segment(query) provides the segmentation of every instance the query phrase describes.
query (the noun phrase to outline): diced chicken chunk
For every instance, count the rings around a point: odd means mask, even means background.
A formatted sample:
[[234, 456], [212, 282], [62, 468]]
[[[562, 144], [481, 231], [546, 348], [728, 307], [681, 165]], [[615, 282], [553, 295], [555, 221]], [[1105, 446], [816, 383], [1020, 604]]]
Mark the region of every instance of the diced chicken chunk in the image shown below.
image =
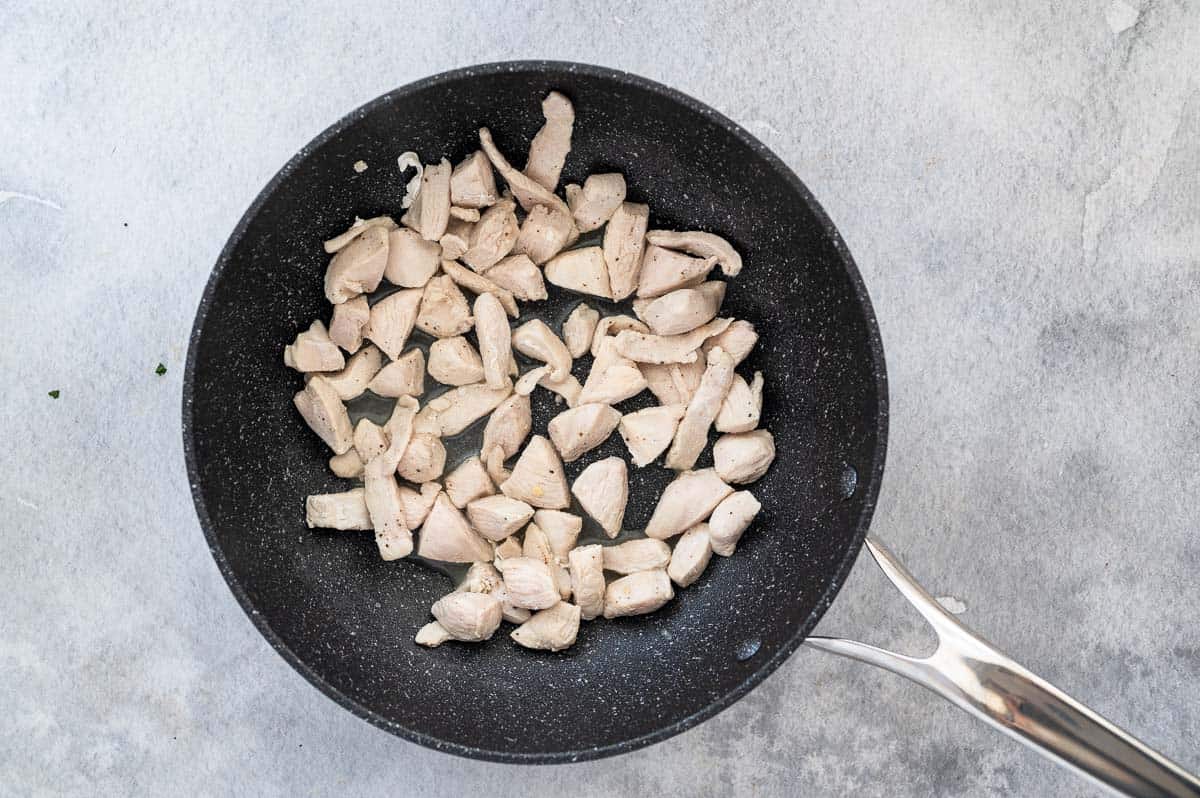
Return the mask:
[[570, 213], [566, 203], [551, 191], [532, 179], [515, 169], [496, 147], [489, 130], [485, 127], [479, 130], [481, 146], [496, 170], [507, 183], [513, 195], [524, 210], [529, 213], [536, 205], [545, 205], [556, 208], [566, 213]]
[[730, 388], [715, 422], [716, 429], [720, 432], [747, 432], [757, 428], [760, 419], [762, 406], [763, 377], [761, 372], [755, 372], [753, 381], [750, 385], [739, 375], [735, 374]]
[[413, 641], [420, 645], [428, 647], [436, 647], [454, 638], [449, 633], [438, 621], [432, 621], [421, 628], [417, 633]]
[[479, 457], [473, 455], [463, 462], [447, 475], [444, 481], [444, 488], [452, 503], [461, 510], [474, 500], [495, 494], [496, 490]]
[[636, 296], [640, 298], [657, 297], [674, 290], [701, 284], [716, 262], [716, 258], [697, 258], [650, 244], [644, 248]]
[[396, 292], [376, 302], [370, 309], [369, 320], [363, 335], [377, 345], [390, 359], [395, 360], [399, 358], [415, 323], [421, 303], [422, 291], [418, 289], [410, 289]]
[[607, 270], [601, 247], [592, 246], [564, 251], [553, 257], [544, 265], [544, 278], [551, 283], [562, 288], [611, 300], [611, 289]]
[[624, 201], [626, 193], [625, 178], [619, 173], [591, 174], [584, 182], [583, 187], [571, 186], [566, 187], [567, 203], [581, 232], [587, 232], [597, 229], [610, 219], [616, 210]]
[[595, 331], [600, 319], [600, 313], [585, 303], [579, 303], [571, 313], [563, 324], [563, 338], [569, 352], [573, 358], [580, 358], [589, 351]]
[[476, 298], [474, 308], [477, 338], [479, 342], [483, 373], [485, 384], [492, 388], [503, 388], [509, 385], [508, 369], [512, 359], [511, 333], [507, 316], [498, 299], [490, 293], [483, 293]]
[[405, 480], [418, 484], [434, 481], [442, 475], [446, 459], [446, 450], [440, 439], [436, 436], [425, 433], [414, 434], [397, 467], [398, 474]]
[[545, 363], [551, 367], [550, 376], [558, 380], [570, 374], [573, 361], [569, 350], [548, 325], [539, 319], [532, 319], [514, 330], [511, 337], [512, 347], [522, 354]]
[[572, 130], [575, 117], [572, 103], [558, 91], [551, 91], [542, 102], [542, 110], [545, 122], [530, 144], [529, 154], [524, 174], [551, 192], [555, 190], [567, 155], [570, 151]]
[[733, 358], [735, 366], [742, 362], [750, 353], [758, 340], [758, 336], [752, 323], [742, 320], [735, 320], [726, 330], [707, 339], [702, 346], [705, 353], [716, 347], [722, 348]]
[[602, 341], [600, 353], [596, 357], [587, 379], [578, 397], [578, 403], [600, 403], [612, 405], [633, 397], [646, 388], [647, 382], [636, 363], [622, 356], [616, 349], [615, 342], [607, 338]]
[[568, 556], [574, 599], [580, 608], [583, 619], [590, 620], [602, 614], [604, 607], [604, 600], [606, 581], [603, 572], [603, 547], [595, 544], [572, 549]]
[[378, 371], [368, 384], [368, 389], [380, 396], [392, 398], [403, 396], [421, 396], [424, 390], [425, 357], [420, 349], [411, 349]]
[[431, 344], [428, 366], [429, 375], [442, 384], [457, 386], [468, 385], [481, 382], [484, 374], [481, 357], [466, 339], [460, 336], [438, 339]]
[[605, 230], [603, 241], [603, 253], [609, 275], [612, 297], [616, 302], [625, 299], [637, 288], [641, 270], [645, 233], [648, 225], [649, 207], [644, 204], [623, 202], [613, 213]]
[[519, 314], [519, 309], [512, 293], [489, 278], [468, 269], [453, 261], [445, 260], [442, 264], [442, 271], [458, 285], [476, 294], [490, 293], [497, 297], [510, 317], [516, 318]]
[[429, 514], [436, 500], [441, 493], [441, 488], [435, 481], [421, 484], [419, 492], [406, 486], [400, 486], [400, 493], [404, 516], [410, 529], [416, 529], [422, 525]]
[[306, 500], [306, 523], [309, 528], [324, 528], [340, 530], [371, 530], [373, 527], [368, 513], [362, 488], [356, 488], [349, 491], [338, 493], [309, 495]]
[[476, 151], [466, 158], [453, 169], [450, 182], [450, 199], [455, 206], [480, 209], [491, 205], [497, 201], [498, 195], [491, 165], [483, 151]]
[[597, 357], [606, 338], [613, 337], [626, 330], [649, 334], [650, 330], [643, 322], [627, 315], [622, 315], [607, 316], [600, 319], [593, 334], [590, 350], [593, 357]]
[[659, 539], [667, 539], [681, 533], [709, 517], [715, 507], [734, 490], [720, 478], [714, 469], [681, 472], [665, 489], [645, 530], [647, 537]]
[[617, 426], [621, 419], [621, 414], [606, 404], [593, 403], [579, 405], [563, 412], [552, 418], [547, 427], [549, 436], [558, 450], [564, 462], [571, 462], [603, 443]]
[[353, 447], [341, 454], [332, 456], [329, 460], [330, 470], [337, 476], [341, 478], [357, 478], [362, 476], [364, 471], [364, 464], [356, 451]]
[[452, 170], [449, 162], [443, 158], [437, 165], [426, 165], [422, 173], [419, 193], [401, 221], [407, 226], [415, 230], [428, 241], [437, 242], [445, 232], [449, 218], [450, 201], [450, 186]]
[[505, 399], [494, 411], [485, 428], [481, 450], [483, 460], [487, 465], [494, 447], [499, 448], [499, 460], [503, 461], [515, 455], [532, 429], [531, 406], [529, 397], [515, 394]]
[[494, 563], [503, 575], [509, 598], [513, 605], [533, 610], [547, 609], [562, 600], [556, 576], [550, 567], [540, 559], [523, 556], [498, 560]]
[[619, 617], [646, 614], [655, 611], [665, 605], [675, 595], [670, 580], [665, 570], [654, 570], [642, 571], [619, 578], [608, 585], [605, 594], [603, 616], [609, 619]]
[[524, 301], [540, 301], [548, 298], [541, 270], [524, 254], [506, 256], [487, 271], [487, 278], [509, 291], [516, 297]]
[[499, 560], [522, 556], [522, 544], [514, 537], [510, 537], [497, 544], [494, 544], [494, 559]]
[[356, 219], [354, 224], [344, 232], [335, 237], [324, 242], [324, 249], [327, 254], [335, 254], [371, 227], [381, 227], [387, 230], [396, 229], [396, 224], [392, 217], [385, 215], [366, 219]]
[[591, 464], [582, 471], [572, 486], [572, 491], [584, 511], [598, 522], [608, 537], [613, 538], [620, 534], [628, 497], [627, 467], [623, 458], [611, 457]]
[[329, 336], [332, 341], [343, 349], [352, 354], [356, 353], [362, 345], [364, 329], [368, 323], [370, 311], [366, 296], [359, 295], [343, 303], [334, 305], [329, 330]]
[[440, 244], [435, 240], [426, 240], [416, 231], [406, 228], [399, 228], [389, 232], [389, 249], [384, 275], [389, 282], [404, 288], [422, 288], [436, 272], [442, 256]]
[[479, 383], [455, 388], [429, 401], [418, 415], [417, 424], [420, 429], [444, 437], [456, 435], [493, 410], [510, 395], [512, 387], [493, 389]]
[[533, 520], [544, 533], [559, 563], [563, 565], [567, 563], [569, 553], [575, 545], [582, 529], [582, 519], [578, 516], [571, 513], [555, 510], [540, 509], [535, 512]]
[[695, 231], [681, 232], [658, 230], [652, 230], [645, 235], [648, 244], [673, 250], [681, 250], [691, 255], [703, 258], [714, 258], [724, 274], [731, 277], [736, 276], [742, 269], [742, 258], [725, 239], [711, 233]]
[[477, 272], [485, 272], [510, 253], [515, 245], [519, 231], [519, 225], [514, 212], [515, 204], [510, 200], [501, 200], [482, 213], [479, 221], [472, 228], [468, 249], [461, 255], [461, 260]]
[[621, 574], [629, 574], [641, 571], [666, 568], [671, 559], [671, 548], [661, 540], [645, 538], [638, 538], [613, 546], [606, 546], [603, 550], [603, 569]]
[[556, 583], [563, 600], [569, 599], [571, 594], [570, 575], [566, 568], [561, 566], [547, 536], [536, 523], [530, 523], [525, 529], [523, 545], [523, 557], [541, 560], [547, 564], [556, 578]]
[[304, 389], [295, 394], [293, 401], [297, 409], [308, 425], [336, 454], [343, 454], [353, 446], [353, 431], [346, 408], [335, 390], [324, 377], [315, 374], [308, 381]]
[[441, 597], [433, 606], [431, 611], [437, 621], [453, 639], [465, 642], [478, 642], [489, 639], [499, 627], [502, 616], [502, 606], [500, 600], [493, 595], [484, 593], [456, 592]]
[[683, 416], [686, 406], [685, 404], [652, 407], [624, 415], [619, 422], [619, 431], [633, 459], [634, 464], [640, 468], [652, 462], [667, 449], [673, 438], [679, 422]]
[[476, 562], [472, 564], [457, 590], [492, 595], [501, 602], [502, 614], [504, 620], [514, 623], [523, 623], [531, 617], [530, 610], [514, 606], [510, 599], [501, 574], [491, 563]]
[[397, 401], [392, 414], [385, 426], [389, 444], [386, 450], [367, 461], [364, 469], [365, 499], [375, 532], [375, 541], [381, 557], [390, 561], [408, 556], [413, 549], [412, 537], [400, 490], [395, 478], [396, 467], [411, 438], [417, 403], [412, 397], [401, 397]]
[[469, 245], [473, 223], [452, 216], [447, 225], [447, 230], [439, 240], [442, 260], [455, 261], [465, 253]]
[[355, 427], [353, 437], [354, 447], [360, 458], [364, 463], [369, 462], [375, 457], [383, 453], [388, 447], [388, 439], [382, 427], [365, 418], [361, 418]]
[[667, 574], [674, 583], [680, 587], [687, 587], [696, 581], [706, 568], [713, 552], [708, 524], [700, 523], [684, 533], [676, 544], [667, 569]]
[[760, 429], [749, 432], [722, 435], [713, 446], [714, 466], [722, 479], [729, 483], [740, 484], [755, 481], [763, 476], [775, 458], [774, 438], [769, 431]]
[[344, 402], [357, 397], [363, 393], [380, 370], [382, 363], [382, 354], [374, 345], [368, 345], [349, 358], [341, 371], [323, 375]]
[[713, 553], [727, 557], [733, 554], [742, 535], [761, 509], [761, 505], [749, 491], [737, 491], [724, 499], [713, 511], [708, 523]]
[[708, 365], [699, 386], [688, 405], [678, 427], [672, 445], [665, 458], [666, 467], [677, 470], [687, 470], [692, 468], [707, 443], [709, 429], [719, 413], [731, 386], [734, 374], [732, 360], [723, 350], [715, 349], [708, 354]]
[[300, 372], [331, 372], [341, 370], [345, 365], [345, 360], [340, 348], [331, 340], [325, 325], [319, 320], [314, 320], [308, 330], [299, 333], [292, 344], [285, 346], [283, 358], [285, 366], [292, 368]]
[[532, 208], [520, 228], [516, 243], [513, 248], [513, 253], [527, 255], [532, 263], [539, 265], [544, 264], [571, 243], [572, 239], [577, 233], [573, 218], [566, 210], [546, 205], [538, 205]]
[[685, 405], [690, 402], [707, 366], [706, 359], [701, 352], [696, 352], [696, 359], [689, 363], [672, 363], [660, 364], [642, 363], [638, 365], [647, 382], [649, 387], [662, 405], [680, 404]]
[[691, 331], [679, 335], [661, 336], [630, 331], [623, 331], [616, 336], [617, 350], [626, 357], [640, 363], [691, 363], [698, 359], [697, 353], [705, 339], [724, 331], [731, 324], [731, 318], [713, 320]]
[[382, 278], [387, 263], [389, 238], [387, 228], [372, 225], [358, 235], [348, 244], [334, 255], [327, 269], [324, 281], [324, 290], [327, 300], [333, 304], [341, 304], [361, 294], [375, 290]]
[[423, 291], [419, 312], [415, 321], [417, 328], [431, 335], [441, 338], [457, 336], [469, 330], [474, 322], [469, 305], [465, 297], [452, 278], [447, 275], [442, 275], [429, 280]]
[[472, 223], [477, 222], [480, 218], [480, 213], [478, 209], [470, 208], [465, 208], [452, 205], [450, 209], [450, 215], [451, 219], [456, 219]]
[[726, 284], [720, 281], [709, 281], [692, 288], [678, 289], [650, 301], [640, 316], [656, 335], [674, 335], [688, 332], [713, 319], [719, 310], [725, 294]]
[[493, 554], [491, 546], [474, 530], [460, 511], [444, 492], [438, 495], [432, 508], [422, 526], [417, 552], [421, 557], [446, 562], [492, 562]]
[[512, 632], [509, 637], [525, 648], [555, 652], [563, 650], [574, 644], [580, 624], [581, 610], [578, 606], [561, 601], [552, 607], [535, 613], [531, 618]]
[[498, 487], [505, 495], [525, 502], [537, 508], [564, 509], [570, 505], [566, 478], [562, 463], [550, 440], [535, 434], [518, 459], [509, 478]]
[[467, 515], [472, 525], [478, 533], [489, 540], [500, 542], [525, 526], [533, 516], [534, 512], [533, 508], [525, 502], [502, 495], [490, 495], [470, 501], [466, 507]]

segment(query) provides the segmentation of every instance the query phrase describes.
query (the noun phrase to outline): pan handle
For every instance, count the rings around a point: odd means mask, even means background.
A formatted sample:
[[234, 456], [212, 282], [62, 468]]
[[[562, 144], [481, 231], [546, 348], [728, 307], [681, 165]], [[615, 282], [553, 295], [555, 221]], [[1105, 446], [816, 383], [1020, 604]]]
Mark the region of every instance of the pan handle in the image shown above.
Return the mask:
[[899, 591], [931, 625], [939, 641], [933, 654], [924, 658], [909, 657], [850, 640], [811, 636], [806, 642], [813, 647], [884, 668], [916, 682], [1042, 754], [1077, 771], [1116, 792], [1132, 796], [1200, 796], [1200, 780], [997, 650], [944, 609], [878, 541], [868, 537], [865, 544], [876, 562]]

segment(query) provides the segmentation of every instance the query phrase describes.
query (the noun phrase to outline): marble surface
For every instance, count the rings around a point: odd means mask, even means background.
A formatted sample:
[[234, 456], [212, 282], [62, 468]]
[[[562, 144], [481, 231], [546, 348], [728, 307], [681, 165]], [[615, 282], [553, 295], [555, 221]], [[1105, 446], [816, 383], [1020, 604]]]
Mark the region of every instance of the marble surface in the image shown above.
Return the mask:
[[[804, 649], [746, 699], [693, 731], [620, 759], [532, 770], [460, 760], [403, 742], [358, 720], [318, 693], [269, 649], [231, 597], [208, 554], [188, 496], [178, 427], [183, 354], [196, 303], [224, 239], [257, 191], [300, 146], [351, 108], [411, 79], [473, 62], [538, 57], [581, 60], [634, 71], [692, 93], [751, 129], [800, 174], [836, 221], [869, 283], [888, 352], [893, 414], [889, 463], [874, 529], [938, 595], [953, 597], [966, 620], [1032, 668], [1192, 768], [1200, 768], [1200, 590], [1195, 498], [1200, 488], [1200, 48], [1197, 7], [1181, 2], [1004, 3], [910, 2], [524, 4], [253, 4], [253, 15], [209, 4], [42, 4], [8, 0], [0, 30], [0, 284], [4, 285], [0, 486], [0, 794], [512, 795], [571, 794], [957, 796], [1094, 794], [1089, 786], [896, 677]], [[914, 651], [929, 639], [865, 559], [819, 628]]]

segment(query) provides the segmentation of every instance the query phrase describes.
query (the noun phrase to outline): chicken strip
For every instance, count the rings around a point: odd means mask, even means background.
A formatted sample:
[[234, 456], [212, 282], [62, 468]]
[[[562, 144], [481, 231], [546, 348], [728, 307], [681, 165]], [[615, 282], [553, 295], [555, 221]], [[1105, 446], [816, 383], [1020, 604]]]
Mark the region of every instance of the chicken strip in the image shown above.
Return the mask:
[[660, 336], [629, 331], [623, 331], [616, 336], [617, 350], [626, 357], [640, 363], [691, 363], [697, 360], [697, 352], [704, 340], [725, 330], [731, 324], [731, 318], [713, 320], [689, 332], [678, 335]]
[[573, 218], [567, 210], [545, 205], [538, 205], [532, 208], [522, 224], [512, 252], [516, 254], [526, 254], [535, 265], [544, 264], [572, 243], [573, 237], [578, 235]]
[[761, 416], [763, 388], [764, 384], [762, 372], [755, 372], [753, 381], [750, 385], [739, 375], [734, 375], [733, 381], [715, 422], [715, 428], [720, 432], [749, 432], [757, 427]]
[[466, 158], [453, 169], [450, 181], [450, 198], [453, 205], [468, 208], [484, 208], [495, 203], [499, 196], [497, 191], [492, 167], [486, 155], [481, 151], [476, 151]]
[[562, 463], [550, 441], [539, 435], [534, 435], [517, 461], [509, 478], [498, 487], [505, 495], [525, 502], [537, 508], [554, 509], [566, 509], [570, 504], [566, 478]]
[[509, 385], [508, 368], [512, 360], [511, 332], [506, 314], [498, 299], [490, 293], [485, 293], [478, 296], [474, 304], [475, 321], [485, 384], [491, 388], [500, 389]]
[[436, 434], [442, 437], [457, 435], [473, 423], [491, 412], [511, 394], [512, 389], [510, 385], [500, 389], [492, 389], [482, 384], [473, 384], [455, 388], [429, 401], [418, 415], [417, 424], [422, 431], [437, 430]]
[[575, 116], [572, 104], [565, 96], [556, 91], [551, 91], [541, 103], [545, 123], [534, 137], [530, 145], [528, 159], [524, 171], [525, 175], [551, 192], [555, 190], [567, 155], [571, 148], [571, 137]]
[[619, 173], [591, 174], [584, 182], [583, 186], [568, 185], [565, 190], [568, 204], [580, 232], [588, 232], [597, 229], [610, 219], [616, 210], [625, 201], [626, 187], [624, 176]]
[[444, 488], [452, 503], [460, 509], [466, 508], [471, 501], [495, 494], [496, 489], [478, 456], [471, 456], [447, 475], [444, 481]]
[[432, 607], [431, 612], [441, 626], [452, 639], [467, 642], [479, 642], [489, 639], [499, 627], [502, 616], [502, 602], [494, 595], [483, 593], [461, 592], [457, 591], [440, 598]]
[[573, 358], [578, 358], [588, 353], [595, 331], [600, 319], [600, 313], [583, 302], [576, 306], [563, 324], [562, 330], [564, 343]]
[[646, 408], [623, 416], [619, 422], [618, 429], [637, 467], [643, 467], [652, 462], [667, 449], [673, 438], [679, 422], [685, 412], [686, 404], [678, 404]]
[[719, 413], [733, 380], [734, 372], [732, 360], [723, 350], [715, 349], [708, 354], [708, 365], [700, 384], [688, 405], [684, 415], [680, 422], [672, 445], [665, 458], [666, 467], [681, 471], [691, 469], [707, 443], [709, 429]]
[[591, 354], [595, 357], [599, 355], [602, 345], [606, 338], [614, 337], [624, 330], [629, 330], [649, 334], [650, 330], [644, 323], [630, 316], [621, 314], [622, 315], [607, 316], [600, 319], [593, 334], [590, 349]]
[[681, 250], [691, 255], [703, 258], [715, 258], [723, 273], [730, 277], [736, 276], [742, 270], [742, 259], [733, 247], [723, 238], [714, 234], [696, 231], [680, 232], [660, 230], [652, 230], [645, 235], [648, 244], [673, 250]]
[[417, 552], [421, 557], [444, 562], [491, 562], [493, 555], [492, 547], [470, 525], [459, 509], [454, 506], [445, 492], [439, 494], [422, 526]]
[[361, 294], [375, 290], [382, 279], [388, 256], [389, 235], [386, 228], [372, 225], [359, 234], [348, 244], [334, 255], [327, 268], [324, 280], [324, 290], [327, 300], [333, 304], [341, 304]]
[[672, 557], [671, 548], [661, 540], [645, 538], [638, 538], [616, 545], [603, 547], [603, 566], [605, 570], [621, 574], [631, 574], [641, 571], [666, 568]]
[[541, 270], [524, 253], [505, 257], [487, 271], [487, 278], [509, 291], [516, 297], [524, 301], [540, 301], [548, 298]]
[[417, 401], [410, 397], [402, 397], [397, 400], [394, 410], [385, 427], [388, 437], [388, 448], [366, 462], [364, 469], [365, 499], [375, 533], [376, 544], [381, 557], [386, 561], [407, 557], [413, 549], [412, 537], [395, 473], [399, 460], [410, 442]]
[[562, 601], [552, 607], [534, 613], [531, 618], [509, 634], [512, 640], [525, 648], [557, 652], [570, 647], [575, 643], [581, 619], [581, 608], [575, 605]]
[[603, 243], [603, 253], [609, 276], [612, 298], [619, 302], [632, 294], [638, 285], [641, 269], [645, 235], [649, 218], [649, 206], [644, 204], [623, 202], [613, 213], [604, 232]]
[[536, 205], [545, 205], [560, 210], [570, 216], [570, 211], [565, 202], [551, 191], [514, 168], [496, 147], [489, 130], [485, 127], [479, 130], [481, 146], [492, 164], [506, 182], [517, 201], [526, 212], [531, 212]]
[[349, 358], [341, 371], [322, 375], [344, 401], [348, 401], [357, 397], [365, 391], [381, 369], [382, 355], [374, 345], [367, 345]]
[[293, 403], [310, 428], [338, 455], [345, 453], [353, 444], [353, 431], [346, 408], [335, 390], [323, 376], [313, 375], [308, 381], [304, 389], [294, 395]]
[[492, 495], [472, 500], [466, 507], [467, 516], [475, 530], [486, 539], [497, 542], [502, 541], [525, 526], [533, 516], [534, 510], [529, 504], [503, 495]]
[[449, 220], [450, 198], [450, 186], [452, 170], [449, 162], [443, 158], [437, 165], [426, 165], [422, 173], [420, 188], [415, 200], [401, 220], [403, 224], [415, 230], [427, 241], [437, 242], [445, 232]]
[[713, 446], [714, 466], [721, 478], [727, 482], [737, 484], [752, 482], [762, 477], [768, 469], [775, 457], [774, 439], [769, 431], [760, 429], [749, 432], [722, 435]]
[[369, 321], [364, 330], [364, 336], [378, 346], [390, 359], [395, 360], [399, 358], [415, 323], [421, 303], [422, 293], [421, 289], [410, 289], [396, 292], [376, 302], [370, 309]]
[[519, 231], [519, 226], [514, 210], [516, 205], [510, 200], [501, 200], [482, 213], [479, 221], [472, 227], [468, 250], [461, 256], [461, 260], [477, 272], [485, 272], [510, 253], [515, 245]]
[[404, 288], [422, 288], [436, 272], [442, 256], [440, 244], [435, 240], [426, 240], [416, 231], [406, 228], [398, 228], [390, 232], [388, 254], [384, 275], [389, 282]]
[[734, 490], [722, 480], [713, 468], [694, 471], [686, 471], [679, 474], [665, 489], [645, 530], [647, 537], [658, 539], [667, 539], [681, 533], [709, 517], [715, 507]]
[[511, 340], [512, 347], [522, 354], [545, 363], [551, 367], [550, 376], [555, 379], [561, 379], [570, 374], [573, 361], [569, 350], [548, 325], [539, 319], [532, 319], [513, 330]]
[[603, 547], [594, 544], [572, 549], [568, 556], [574, 598], [581, 611], [581, 617], [586, 620], [590, 620], [602, 614], [604, 607], [604, 600], [606, 581], [603, 572]]
[[346, 492], [310, 495], [306, 500], [306, 523], [309, 528], [324, 528], [340, 530], [371, 530], [373, 527], [368, 513], [362, 488], [356, 488]]
[[571, 490], [586, 513], [598, 522], [608, 537], [613, 538], [620, 534], [628, 497], [627, 467], [623, 458], [611, 457], [591, 464], [584, 469], [576, 479]]
[[651, 613], [664, 606], [674, 595], [670, 579], [664, 569], [642, 571], [617, 579], [608, 585], [605, 594], [603, 614], [606, 619]]
[[382, 453], [388, 448], [389, 442], [383, 428], [366, 418], [361, 418], [354, 429], [353, 440], [354, 448], [361, 460], [365, 463]]
[[411, 349], [379, 370], [369, 382], [367, 388], [379, 396], [394, 398], [401, 396], [421, 396], [424, 392], [425, 357], [420, 349]]
[[352, 354], [356, 353], [362, 345], [364, 329], [368, 323], [370, 311], [366, 296], [359, 295], [343, 303], [334, 305], [329, 330], [329, 336], [332, 341], [343, 349]]
[[458, 285], [476, 294], [490, 293], [497, 297], [510, 317], [515, 318], [519, 316], [519, 309], [512, 293], [489, 278], [475, 272], [453, 261], [446, 260], [442, 261], [442, 271]]
[[678, 289], [650, 301], [639, 316], [655, 334], [664, 336], [686, 333], [714, 319], [725, 296], [726, 284], [720, 281], [710, 281], [693, 288]]
[[707, 339], [702, 346], [705, 353], [716, 347], [722, 348], [733, 358], [735, 366], [742, 362], [750, 353], [758, 340], [758, 336], [752, 323], [742, 320], [733, 321], [725, 331]]
[[415, 321], [417, 328], [431, 335], [441, 338], [457, 336], [472, 328], [474, 322], [470, 308], [465, 297], [454, 281], [447, 274], [429, 280], [423, 290], [420, 309]]
[[687, 587], [696, 581], [708, 565], [713, 552], [708, 524], [700, 523], [684, 533], [676, 544], [667, 567], [667, 573], [671, 580], [681, 588]]
[[690, 287], [702, 283], [717, 262], [715, 258], [697, 258], [655, 246], [650, 245], [645, 247], [642, 258], [637, 290], [637, 297], [642, 298], [657, 297], [680, 288]]
[[592, 403], [578, 405], [555, 416], [549, 423], [547, 429], [550, 438], [559, 452], [564, 462], [571, 462], [603, 443], [611, 434], [621, 420], [621, 414], [606, 404]]
[[324, 242], [324, 249], [327, 254], [334, 254], [341, 250], [362, 233], [372, 227], [381, 227], [388, 231], [396, 228], [396, 222], [389, 216], [385, 215], [366, 219], [356, 219], [353, 225], [344, 232], [337, 236]]
[[314, 320], [308, 329], [299, 333], [293, 343], [284, 348], [283, 361], [286, 366], [302, 373], [340, 371], [345, 365], [345, 359], [339, 347], [332, 341], [324, 324], [319, 320]]
[[591, 246], [563, 251], [551, 259], [544, 265], [544, 276], [547, 281], [562, 288], [611, 300], [612, 295], [608, 273], [601, 247]]
[[428, 373], [439, 383], [455, 386], [469, 385], [481, 382], [484, 377], [483, 363], [480, 356], [466, 339], [460, 336], [449, 338], [441, 338], [431, 343], [428, 365]]

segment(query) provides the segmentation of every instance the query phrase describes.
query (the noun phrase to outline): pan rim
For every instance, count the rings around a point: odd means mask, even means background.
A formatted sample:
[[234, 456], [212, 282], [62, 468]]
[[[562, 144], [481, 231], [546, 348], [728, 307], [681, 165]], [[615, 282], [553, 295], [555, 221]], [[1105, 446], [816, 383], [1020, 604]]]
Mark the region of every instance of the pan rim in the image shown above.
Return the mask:
[[[487, 63], [448, 70], [398, 87], [350, 111], [297, 151], [261, 190], [239, 220], [220, 253], [203, 290], [190, 334], [182, 388], [182, 425], [184, 454], [192, 500], [209, 550], [225, 582], [245, 614], [271, 647], [294, 669], [321, 692], [358, 717], [401, 738], [438, 751], [479, 760], [510, 764], [555, 764], [596, 760], [629, 752], [666, 740], [712, 717], [741, 699], [782, 665], [808, 637], [839, 592], [860, 553], [877, 504], [886, 457], [889, 408], [885, 359], [881, 334], [864, 281], [844, 241], [829, 216], [801, 180], [777, 155], [742, 127], [708, 105], [676, 89], [632, 73], [603, 66], [556, 60], [518, 60]], [[217, 286], [231, 260], [233, 250], [282, 181], [291, 175], [315, 148], [321, 147], [367, 113], [412, 93], [471, 76], [549, 70], [566, 71], [622, 83], [660, 95], [710, 119], [746, 145], [772, 169], [781, 175], [806, 205], [839, 254], [867, 327], [869, 352], [878, 400], [875, 419], [877, 440], [866, 479], [858, 479], [862, 503], [849, 545], [822, 595], [797, 630], [771, 658], [765, 660], [732, 689], [684, 718], [647, 734], [606, 745], [571, 751], [522, 753], [486, 749], [443, 740], [389, 720], [330, 685], [283, 641], [255, 608], [220, 547], [199, 484], [197, 456], [193, 443], [193, 396], [198, 349]]]

